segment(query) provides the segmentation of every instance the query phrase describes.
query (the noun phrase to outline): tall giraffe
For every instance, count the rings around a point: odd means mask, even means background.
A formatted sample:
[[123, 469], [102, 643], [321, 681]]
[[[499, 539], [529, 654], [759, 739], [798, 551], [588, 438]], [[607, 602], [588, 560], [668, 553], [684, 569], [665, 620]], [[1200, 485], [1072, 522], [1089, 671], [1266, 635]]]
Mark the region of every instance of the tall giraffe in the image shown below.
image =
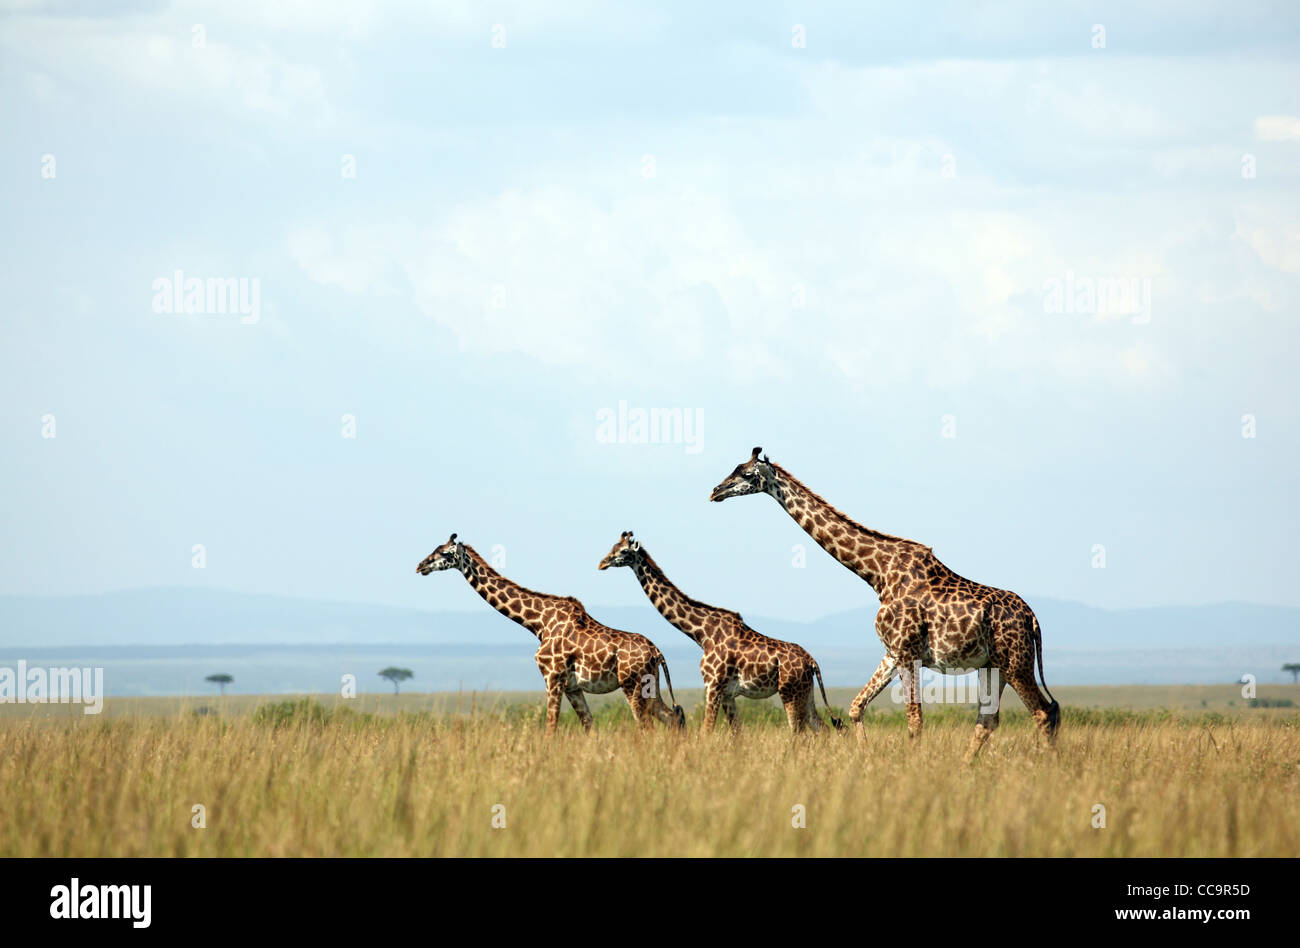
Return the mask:
[[[701, 673], [705, 683], [704, 731], [711, 732], [721, 707], [733, 729], [738, 726], [735, 695], [762, 700], [778, 693], [786, 711], [791, 730], [797, 733], [806, 727], [818, 732], [825, 728], [816, 711], [812, 688], [815, 676], [824, 702], [829, 709], [819, 667], [810, 654], [799, 645], [768, 637], [750, 628], [738, 613], [710, 606], [685, 595], [667, 577], [630, 530], [625, 532], [597, 568], [630, 566], [649, 599], [665, 619], [702, 647]], [[830, 720], [837, 730], [844, 726], [832, 714]]]
[[[860, 743], [866, 743], [861, 717], [867, 705], [900, 673], [906, 694], [909, 735], [919, 737], [922, 717], [915, 672], [922, 666], [942, 671], [980, 669], [981, 689], [993, 702], [981, 708], [966, 758], [971, 761], [998, 725], [1000, 697], [1007, 683], [1016, 691], [1051, 745], [1060, 725], [1060, 705], [1048, 692], [1042, 669], [1041, 629], [1030, 607], [1015, 593], [975, 583], [948, 569], [925, 545], [866, 528], [840, 512], [754, 448], [751, 456], [714, 488], [709, 500], [718, 502], [745, 494], [768, 493], [821, 547], [873, 587], [881, 603], [874, 626], [887, 652], [872, 677], [851, 704], [850, 713]], [[1046, 698], [1034, 678], [1034, 659]]]
[[[645, 636], [606, 627], [589, 616], [579, 599], [540, 593], [518, 585], [494, 571], [480, 555], [454, 534], [416, 567], [420, 576], [451, 568], [459, 569], [475, 591], [493, 608], [533, 632], [541, 642], [534, 658], [546, 683], [547, 703], [546, 731], [552, 735], [557, 728], [562, 696], [567, 697], [586, 731], [592, 728], [592, 717], [584, 693], [604, 694], [621, 688], [639, 726], [649, 726], [653, 718], [681, 729], [685, 725], [685, 714], [673, 695], [667, 663], [659, 649]], [[671, 708], [661, 700], [658, 672], [662, 666], [673, 704]]]

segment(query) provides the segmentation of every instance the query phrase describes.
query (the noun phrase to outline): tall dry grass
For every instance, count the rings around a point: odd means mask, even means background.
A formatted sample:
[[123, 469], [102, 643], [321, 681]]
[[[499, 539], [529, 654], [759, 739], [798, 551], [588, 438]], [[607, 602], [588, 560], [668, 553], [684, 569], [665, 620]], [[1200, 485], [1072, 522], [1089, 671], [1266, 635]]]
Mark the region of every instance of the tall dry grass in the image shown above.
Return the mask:
[[[930, 715], [920, 744], [910, 745], [899, 714], [873, 718], [866, 752], [840, 734], [796, 740], [765, 712], [753, 712], [741, 734], [655, 731], [637, 732], [613, 705], [590, 737], [569, 726], [547, 741], [534, 707], [474, 715], [349, 713], [306, 702], [263, 707], [253, 714], [96, 718], [7, 718], [0, 722], [0, 856], [113, 856], [394, 855], [444, 856], [979, 855], [1219, 856], [1300, 856], [1300, 725], [1293, 713], [1241, 720], [1140, 713], [1068, 712], [1056, 753], [1042, 751], [1023, 713], [1010, 712], [974, 767], [961, 766], [972, 718], [964, 713]], [[193, 805], [206, 807], [206, 829], [191, 827]], [[1105, 806], [1106, 828], [1093, 828], [1097, 804]], [[504, 828], [492, 827], [497, 806], [504, 807]], [[791, 824], [802, 806], [805, 827]]]

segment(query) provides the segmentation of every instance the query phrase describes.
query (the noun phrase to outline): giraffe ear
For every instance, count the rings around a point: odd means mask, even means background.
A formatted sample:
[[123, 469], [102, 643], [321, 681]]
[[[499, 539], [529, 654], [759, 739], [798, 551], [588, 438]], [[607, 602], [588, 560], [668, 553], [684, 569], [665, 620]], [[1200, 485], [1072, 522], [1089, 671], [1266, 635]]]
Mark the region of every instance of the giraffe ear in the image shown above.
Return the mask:
[[641, 545], [639, 541], [634, 541], [631, 545], [631, 549], [634, 551], [638, 551], [641, 549]]

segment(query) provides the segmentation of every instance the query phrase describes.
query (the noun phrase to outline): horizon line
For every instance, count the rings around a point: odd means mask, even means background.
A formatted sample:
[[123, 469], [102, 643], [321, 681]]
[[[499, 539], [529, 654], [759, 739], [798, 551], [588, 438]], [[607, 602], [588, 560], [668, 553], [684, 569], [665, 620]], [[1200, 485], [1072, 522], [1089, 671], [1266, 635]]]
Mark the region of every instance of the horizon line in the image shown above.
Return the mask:
[[[155, 592], [197, 592], [287, 600], [303, 603], [325, 603], [333, 605], [367, 607], [430, 614], [475, 615], [480, 609], [429, 608], [372, 601], [315, 596], [305, 596], [273, 592], [251, 591], [228, 587], [181, 585], [147, 585], [89, 592], [59, 593], [24, 593], [0, 592], [0, 599], [20, 599], [63, 600]], [[1032, 606], [1033, 599], [1080, 606], [1104, 612], [1120, 612], [1165, 609], [1195, 609], [1219, 606], [1246, 606], [1300, 611], [1300, 605], [1239, 599], [1226, 599], [1189, 603], [1169, 603], [1150, 605], [1104, 606], [1078, 600], [1048, 595], [1021, 595]], [[784, 619], [762, 613], [753, 613], [762, 619], [803, 624], [809, 624], [871, 607], [869, 602], [857, 607], [837, 610], [806, 619]], [[605, 603], [590, 607], [596, 609], [630, 609], [636, 606]]]

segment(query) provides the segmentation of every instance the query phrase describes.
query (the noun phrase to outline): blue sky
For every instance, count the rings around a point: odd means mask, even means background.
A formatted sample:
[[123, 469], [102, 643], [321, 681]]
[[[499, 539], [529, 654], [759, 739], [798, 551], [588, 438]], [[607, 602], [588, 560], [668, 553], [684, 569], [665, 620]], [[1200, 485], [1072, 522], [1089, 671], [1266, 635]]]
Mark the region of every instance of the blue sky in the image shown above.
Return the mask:
[[[1295, 554], [1300, 255], [1300, 16], [1287, 4], [1064, 4], [859, 11], [857, 4], [660, 5], [653, 13], [591, 3], [386, 4], [16, 3], [0, 19], [0, 206], [4, 207], [0, 376], [0, 593], [70, 593], [182, 584], [450, 609], [483, 608], [462, 581], [415, 576], [414, 564], [454, 530], [486, 555], [499, 544], [510, 577], [596, 606], [642, 602], [632, 578], [594, 568], [621, 531], [631, 527], [688, 593], [749, 614], [804, 619], [872, 602], [871, 591], [813, 545], [768, 497], [707, 504], [708, 491], [756, 445], [861, 523], [923, 541], [963, 575], [1020, 592], [1114, 607], [1233, 600], [1299, 605]], [[155, 313], [154, 285], [174, 275], [258, 282], [258, 317]], [[631, 409], [683, 410], [698, 426], [696, 444], [608, 443], [597, 420], [623, 402]], [[1133, 286], [1128, 302], [1052, 308], [1052, 286]]]

